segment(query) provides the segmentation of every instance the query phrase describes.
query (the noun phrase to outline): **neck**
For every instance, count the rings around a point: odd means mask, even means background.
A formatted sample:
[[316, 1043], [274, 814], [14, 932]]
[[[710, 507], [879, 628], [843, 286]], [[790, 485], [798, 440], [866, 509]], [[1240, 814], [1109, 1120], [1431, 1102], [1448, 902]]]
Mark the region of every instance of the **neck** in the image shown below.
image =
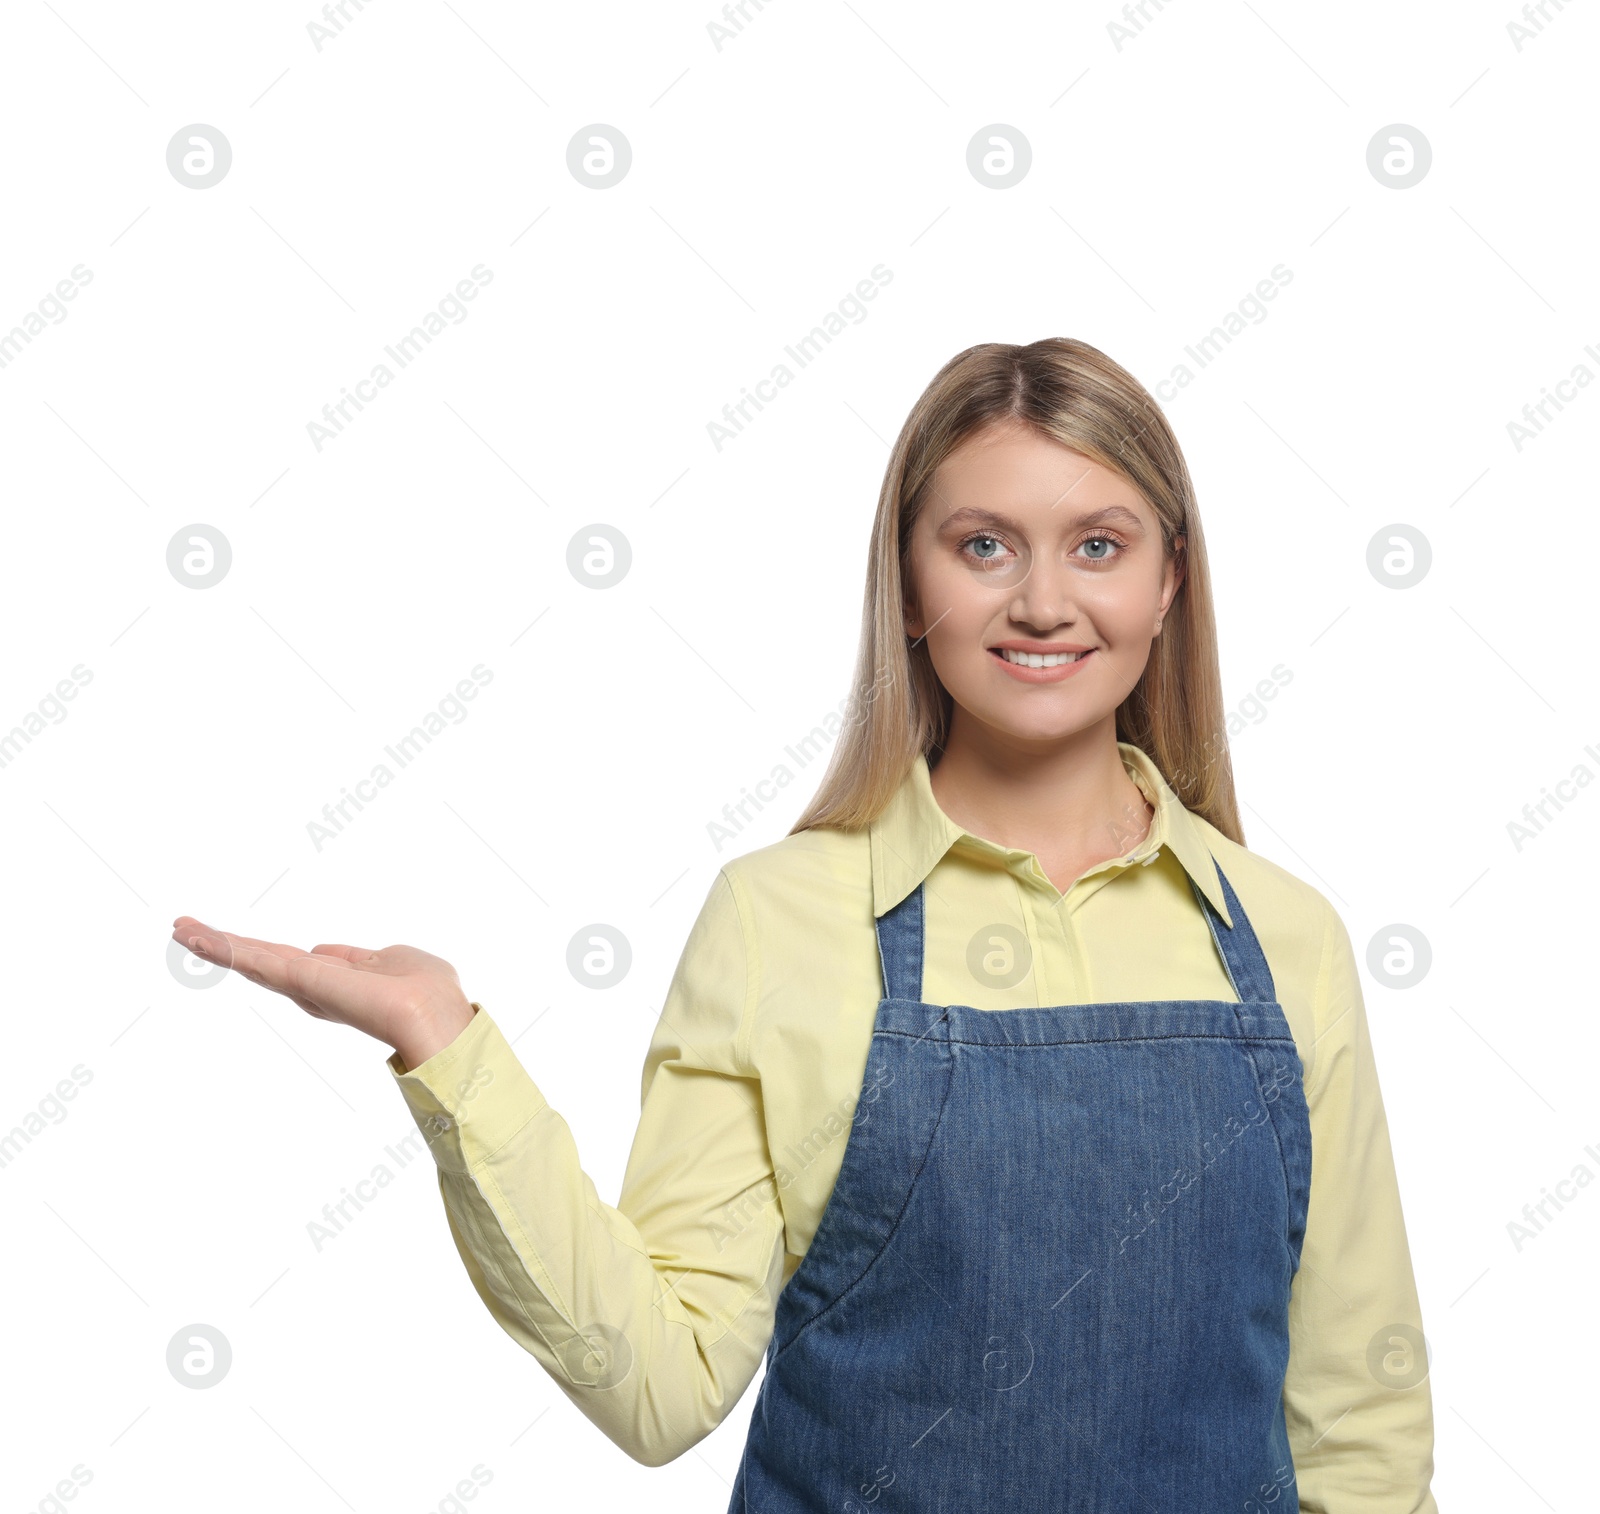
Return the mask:
[[1116, 744], [1114, 712], [1093, 726], [1047, 746], [1022, 745], [972, 721], [958, 706], [953, 712], [950, 738], [930, 778], [933, 793], [944, 813], [970, 833], [1003, 846], [1034, 852], [1038, 855], [1069, 853], [1103, 859], [1125, 854], [1146, 835], [1154, 811], [1127, 772]]

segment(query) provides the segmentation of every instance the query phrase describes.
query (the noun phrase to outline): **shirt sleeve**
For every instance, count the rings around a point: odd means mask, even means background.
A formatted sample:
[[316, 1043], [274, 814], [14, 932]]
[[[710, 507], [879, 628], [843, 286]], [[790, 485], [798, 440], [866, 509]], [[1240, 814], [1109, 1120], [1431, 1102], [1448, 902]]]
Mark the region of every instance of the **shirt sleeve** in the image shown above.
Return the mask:
[[1317, 1038], [1307, 1090], [1312, 1140], [1311, 1182], [1300, 1268], [1293, 1284], [1290, 1311], [1290, 1357], [1284, 1391], [1285, 1412], [1302, 1514], [1438, 1514], [1432, 1491], [1434, 1428], [1421, 1316], [1387, 1124], [1354, 952], [1344, 923], [1329, 905], [1313, 1024]]
[[770, 1340], [783, 1263], [782, 1222], [765, 1132], [760, 1084], [747, 1055], [757, 969], [728, 877], [719, 871], [682, 953], [644, 1059], [639, 1120], [616, 1207], [604, 1202], [581, 1167], [572, 1136], [482, 1006], [455, 1041], [409, 1072], [397, 1053], [386, 1062], [433, 1154], [450, 1230], [475, 1289], [501, 1328], [537, 1360], [584, 1415], [638, 1462], [656, 1467], [682, 1454], [722, 1422], [748, 1386]]

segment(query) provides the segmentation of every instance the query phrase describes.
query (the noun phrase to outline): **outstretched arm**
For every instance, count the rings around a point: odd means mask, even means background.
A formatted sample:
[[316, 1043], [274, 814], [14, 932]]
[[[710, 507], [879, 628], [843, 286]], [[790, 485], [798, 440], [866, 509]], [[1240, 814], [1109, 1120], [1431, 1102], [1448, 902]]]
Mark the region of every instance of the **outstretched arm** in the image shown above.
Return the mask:
[[605, 1203], [582, 1168], [571, 1132], [517, 1059], [497, 1025], [482, 1008], [455, 1040], [410, 1071], [398, 1050], [388, 1064], [435, 1157], [451, 1231], [474, 1287], [500, 1326], [541, 1364], [578, 1408], [629, 1455], [649, 1466], [671, 1461], [706, 1435], [730, 1412], [750, 1382], [768, 1344], [783, 1265], [782, 1222], [765, 1134], [760, 1085], [746, 1057], [755, 981], [736, 902], [726, 877], [719, 873], [685, 947], [645, 1057], [640, 1117], [617, 1206]]

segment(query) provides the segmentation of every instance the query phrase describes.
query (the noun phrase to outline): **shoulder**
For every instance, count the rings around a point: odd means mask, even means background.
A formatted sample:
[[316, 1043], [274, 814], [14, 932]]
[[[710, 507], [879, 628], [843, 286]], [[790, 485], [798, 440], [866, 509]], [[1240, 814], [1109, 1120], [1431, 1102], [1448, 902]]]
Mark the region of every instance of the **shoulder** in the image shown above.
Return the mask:
[[1280, 1000], [1289, 997], [1308, 1006], [1325, 995], [1328, 976], [1336, 956], [1349, 955], [1349, 938], [1336, 906], [1322, 889], [1281, 865], [1229, 838], [1197, 815], [1194, 821], [1248, 916], [1278, 984]]
[[726, 1066], [748, 1068], [757, 1007], [774, 988], [783, 996], [794, 983], [816, 983], [819, 959], [846, 955], [862, 942], [872, 949], [872, 891], [869, 835], [820, 830], [805, 831], [724, 861], [713, 878], [677, 963], [661, 1037], [665, 1045], [680, 1026], [705, 1056], [715, 1047], [727, 1048]]
[[1315, 1103], [1342, 1038], [1359, 1034], [1363, 1015], [1357, 962], [1346, 926], [1334, 903], [1322, 889], [1282, 866], [1231, 840], [1196, 816], [1206, 840], [1250, 920], [1272, 973], [1276, 997], [1290, 1021], [1304, 1063], [1308, 1095]]
[[819, 912], [867, 900], [869, 908], [872, 888], [869, 832], [816, 828], [784, 836], [779, 840], [726, 861], [721, 870], [737, 900], [756, 919], [780, 911], [807, 919]]
[[1197, 814], [1193, 821], [1254, 924], [1267, 919], [1284, 929], [1321, 935], [1337, 912], [1329, 898], [1316, 886], [1280, 864], [1232, 840]]
[[768, 903], [788, 898], [807, 898], [862, 889], [872, 892], [872, 844], [866, 831], [838, 831], [815, 829], [792, 834], [724, 862], [721, 870], [737, 895]]

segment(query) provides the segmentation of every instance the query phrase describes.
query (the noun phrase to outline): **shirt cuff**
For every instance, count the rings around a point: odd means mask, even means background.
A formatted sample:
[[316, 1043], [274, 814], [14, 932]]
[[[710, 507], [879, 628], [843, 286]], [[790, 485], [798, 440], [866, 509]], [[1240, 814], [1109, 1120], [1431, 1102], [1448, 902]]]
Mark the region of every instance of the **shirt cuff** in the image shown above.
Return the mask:
[[518, 1059], [493, 1018], [474, 1000], [474, 1017], [451, 1043], [408, 1072], [398, 1051], [386, 1058], [386, 1064], [440, 1170], [461, 1176], [491, 1157], [548, 1103]]

